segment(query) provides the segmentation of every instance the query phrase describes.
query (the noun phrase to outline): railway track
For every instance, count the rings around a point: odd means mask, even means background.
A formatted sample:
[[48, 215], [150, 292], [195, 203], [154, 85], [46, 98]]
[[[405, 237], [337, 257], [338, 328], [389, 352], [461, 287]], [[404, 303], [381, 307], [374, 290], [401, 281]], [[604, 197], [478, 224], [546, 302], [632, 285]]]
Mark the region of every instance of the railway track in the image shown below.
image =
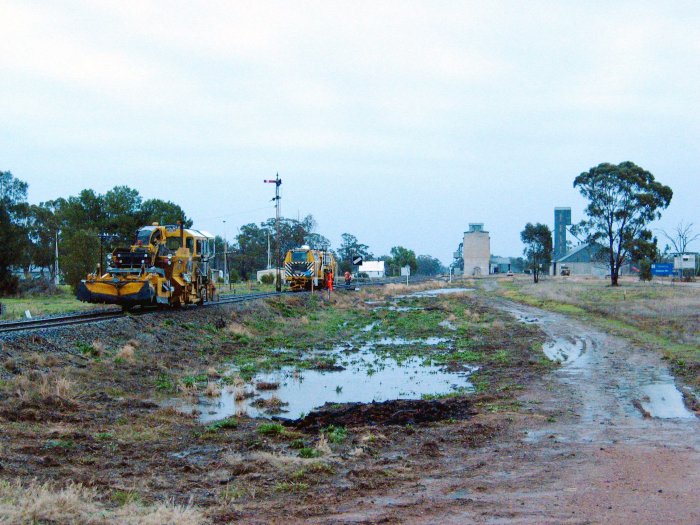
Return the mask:
[[28, 330], [36, 330], [66, 326], [88, 323], [119, 318], [124, 316], [123, 312], [115, 310], [101, 310], [93, 312], [76, 313], [52, 317], [11, 321], [0, 323], [0, 334]]
[[[127, 314], [119, 310], [108, 309], [94, 311], [68, 314], [51, 317], [0, 322], [0, 335], [14, 332], [39, 330], [111, 320], [125, 317]], [[280, 292], [265, 292], [223, 296], [218, 300], [204, 303], [204, 307], [243, 302], [271, 297], [311, 292], [299, 292], [284, 291]], [[368, 286], [379, 286], [392, 283], [400, 283], [404, 281], [393, 279], [385, 279], [371, 282], [353, 283], [352, 288]], [[337, 284], [336, 291], [346, 291], [345, 284]], [[158, 310], [138, 310], [139, 314], [145, 314]], [[414, 279], [412, 283], [422, 282], [427, 279]], [[325, 291], [319, 291], [316, 293], [325, 293]]]

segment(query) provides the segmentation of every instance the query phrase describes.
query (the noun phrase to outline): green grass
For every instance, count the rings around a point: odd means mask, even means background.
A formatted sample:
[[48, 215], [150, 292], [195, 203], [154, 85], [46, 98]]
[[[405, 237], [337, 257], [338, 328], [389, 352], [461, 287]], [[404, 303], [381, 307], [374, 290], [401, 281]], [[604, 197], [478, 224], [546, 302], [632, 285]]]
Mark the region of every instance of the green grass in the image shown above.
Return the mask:
[[86, 303], [77, 300], [71, 290], [69, 286], [59, 286], [57, 293], [52, 295], [44, 294], [30, 295], [20, 298], [4, 297], [0, 298], [0, 302], [4, 305], [5, 309], [1, 319], [16, 319], [23, 318], [25, 310], [29, 310], [32, 316], [42, 316], [81, 311], [104, 307], [104, 305], [98, 305]]
[[299, 449], [299, 456], [303, 458], [315, 458], [320, 457], [321, 453], [318, 449], [308, 447], [304, 447], [304, 448]]
[[329, 425], [329, 426], [321, 429], [321, 432], [325, 433], [329, 442], [336, 444], [341, 444], [346, 440], [348, 435], [347, 431], [345, 427], [340, 426]]
[[270, 436], [284, 434], [285, 430], [284, 426], [278, 423], [264, 423], [259, 426], [256, 430], [258, 434]]
[[309, 487], [308, 483], [300, 482], [280, 482], [275, 485], [274, 490], [277, 492], [303, 492], [308, 491]]
[[163, 392], [170, 393], [174, 392], [175, 388], [175, 384], [172, 378], [168, 375], [163, 373], [158, 376], [156, 380], [155, 385], [156, 390]]
[[427, 400], [435, 400], [456, 398], [471, 394], [473, 391], [473, 389], [464, 387], [461, 387], [451, 392], [439, 394], [423, 394], [420, 399]]
[[238, 425], [238, 421], [234, 418], [225, 418], [227, 419], [220, 420], [210, 424], [205, 427], [205, 431], [210, 433], [215, 432], [222, 429], [235, 429]]

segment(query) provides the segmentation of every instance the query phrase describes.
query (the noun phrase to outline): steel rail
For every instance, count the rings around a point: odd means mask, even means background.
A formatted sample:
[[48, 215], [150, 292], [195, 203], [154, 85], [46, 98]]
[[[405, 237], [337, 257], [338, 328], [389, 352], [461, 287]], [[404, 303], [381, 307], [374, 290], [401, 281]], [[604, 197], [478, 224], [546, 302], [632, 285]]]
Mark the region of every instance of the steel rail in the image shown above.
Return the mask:
[[0, 333], [6, 333], [27, 330], [34, 330], [94, 322], [124, 317], [124, 313], [120, 311], [110, 310], [101, 310], [96, 312], [84, 312], [58, 316], [12, 321], [0, 323]]
[[[124, 312], [109, 309], [74, 313], [56, 316], [22, 320], [0, 322], [0, 334], [22, 331], [30, 331], [89, 323], [122, 318], [126, 316]], [[236, 303], [278, 296], [290, 295], [309, 294], [310, 292], [275, 291], [269, 292], [250, 293], [237, 295], [227, 295], [215, 301], [207, 301], [202, 305], [206, 307]], [[349, 289], [343, 282], [337, 284], [335, 288], [338, 291], [351, 291], [357, 287], [374, 286], [379, 286], [387, 284], [399, 284], [404, 281], [394, 278], [365, 282], [356, 282], [351, 284]], [[413, 279], [412, 283], [422, 282], [429, 279], [423, 278]], [[151, 313], [159, 310], [141, 310], [139, 314]], [[319, 293], [327, 293], [326, 289], [317, 291]]]

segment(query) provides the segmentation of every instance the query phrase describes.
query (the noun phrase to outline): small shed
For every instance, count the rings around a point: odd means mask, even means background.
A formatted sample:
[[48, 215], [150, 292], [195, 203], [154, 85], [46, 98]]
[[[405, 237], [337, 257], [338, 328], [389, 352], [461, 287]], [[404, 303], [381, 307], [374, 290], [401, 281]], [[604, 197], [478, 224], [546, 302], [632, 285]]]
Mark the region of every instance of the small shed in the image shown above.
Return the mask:
[[367, 274], [370, 279], [379, 279], [385, 277], [385, 261], [364, 261], [359, 267], [359, 273], [363, 273]]

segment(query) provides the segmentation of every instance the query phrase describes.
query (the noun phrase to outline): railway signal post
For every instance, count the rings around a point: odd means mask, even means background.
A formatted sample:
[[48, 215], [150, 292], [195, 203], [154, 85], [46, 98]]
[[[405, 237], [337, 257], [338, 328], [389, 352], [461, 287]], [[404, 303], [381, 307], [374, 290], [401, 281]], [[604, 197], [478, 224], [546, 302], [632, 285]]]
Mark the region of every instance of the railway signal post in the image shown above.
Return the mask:
[[277, 172], [275, 180], [264, 180], [265, 183], [275, 183], [275, 196], [272, 200], [275, 202], [276, 212], [276, 254], [277, 252], [276, 261], [276, 291], [281, 291], [281, 275], [280, 266], [281, 262], [280, 243], [280, 200], [281, 198], [279, 194], [280, 188], [282, 181]]

